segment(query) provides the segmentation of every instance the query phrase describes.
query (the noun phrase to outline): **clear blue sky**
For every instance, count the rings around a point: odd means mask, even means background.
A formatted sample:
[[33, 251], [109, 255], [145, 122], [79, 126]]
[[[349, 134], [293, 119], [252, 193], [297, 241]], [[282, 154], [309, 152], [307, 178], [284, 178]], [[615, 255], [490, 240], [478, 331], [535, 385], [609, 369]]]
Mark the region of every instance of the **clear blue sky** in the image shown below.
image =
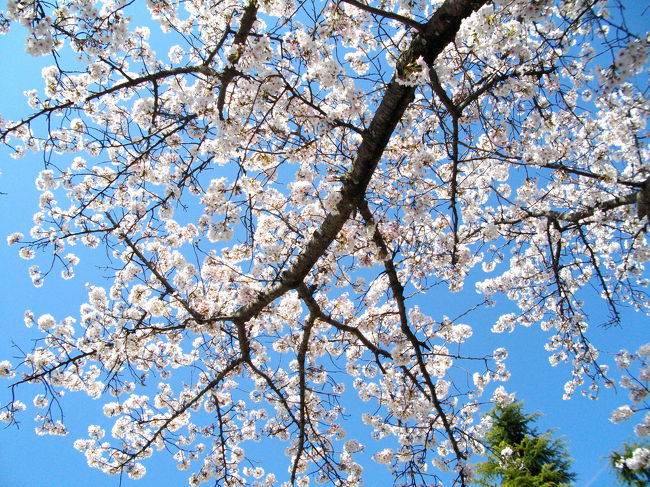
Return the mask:
[[[570, 450], [575, 460], [574, 469], [579, 476], [576, 486], [606, 487], [612, 484], [612, 478], [605, 469], [603, 457], [631, 436], [633, 423], [614, 425], [608, 421], [610, 411], [628, 401], [625, 392], [603, 391], [601, 400], [595, 403], [577, 395], [570, 401], [562, 401], [563, 383], [570, 378], [568, 367], [551, 368], [548, 364], [548, 354], [543, 348], [547, 335], [538, 329], [517, 329], [513, 335], [492, 335], [489, 331], [494, 316], [504, 308], [497, 307], [493, 316], [485, 312], [468, 316], [465, 321], [473, 326], [482, 346], [491, 347], [506, 346], [511, 354], [507, 362], [514, 376], [506, 386], [509, 391], [517, 391], [518, 399], [524, 400], [529, 413], [536, 410], [545, 414], [539, 421], [539, 429], [555, 428], [568, 440]], [[2, 312], [2, 339], [0, 343], [0, 360], [16, 356], [12, 341], [27, 349], [37, 333], [22, 326], [24, 309], [32, 309], [37, 315], [48, 312], [59, 318], [78, 315], [78, 306], [85, 298], [85, 282], [97, 282], [101, 275], [89, 262], [92, 258], [83, 254], [77, 277], [70, 281], [49, 278], [42, 289], [34, 289], [26, 271], [30, 264], [17, 256], [17, 248], [5, 246], [5, 236], [16, 230], [28, 234], [32, 215], [36, 211], [38, 199], [34, 184], [34, 177], [43, 166], [38, 156], [30, 156], [17, 162], [9, 158], [4, 150], [0, 159], [0, 227], [0, 306]], [[71, 447], [75, 439], [86, 436], [86, 426], [100, 420], [102, 402], [93, 401], [81, 394], [68, 394], [63, 400], [71, 434], [67, 437], [38, 437], [33, 433], [33, 407], [24, 415], [20, 430], [12, 426], [0, 431], [0, 487], [73, 487], [90, 485], [116, 487], [121, 480], [86, 467], [85, 457]], [[22, 90], [41, 86], [40, 68], [47, 60], [30, 58], [23, 54], [22, 42], [14, 34], [1, 38], [0, 74], [0, 113], [7, 119], [26, 112]], [[634, 349], [649, 338], [647, 317], [629, 312], [623, 320], [623, 328], [597, 329], [592, 337], [595, 343], [615, 352], [624, 347]], [[123, 478], [122, 486], [186, 485], [187, 473], [178, 471], [167, 455], [161, 455], [145, 463], [149, 472], [141, 482]], [[443, 313], [454, 317], [454, 303], [461, 312], [468, 299], [476, 299], [470, 285], [468, 290], [463, 292], [455, 302], [444, 301], [445, 308], [431, 310], [432, 302], [420, 304], [426, 311], [439, 318]], [[0, 381], [0, 399], [4, 405], [10, 397], [6, 381]], [[373, 476], [379, 482], [388, 473], [378, 466]], [[27, 403], [31, 397], [22, 389], [20, 399]], [[590, 303], [593, 310], [602, 309], [602, 301]], [[603, 322], [594, 311], [594, 323]]]

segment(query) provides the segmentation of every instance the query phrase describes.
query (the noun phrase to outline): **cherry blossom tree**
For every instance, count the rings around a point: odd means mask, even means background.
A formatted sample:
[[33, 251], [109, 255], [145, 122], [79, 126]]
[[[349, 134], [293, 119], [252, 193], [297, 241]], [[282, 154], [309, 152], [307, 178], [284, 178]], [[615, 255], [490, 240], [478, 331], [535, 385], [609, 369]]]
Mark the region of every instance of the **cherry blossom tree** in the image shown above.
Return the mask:
[[[58, 403], [62, 391], [81, 391], [102, 401], [112, 429], [91, 423], [88, 437], [75, 442], [92, 467], [137, 478], [145, 475], [144, 459], [169, 453], [192, 484], [255, 485], [327, 483], [353, 486], [362, 483], [366, 454], [391, 470], [396, 484], [471, 483], [473, 455], [483, 453], [487, 423], [479, 418], [483, 402], [508, 403], [506, 348], [469, 353], [473, 327], [444, 315], [444, 305], [467, 285], [481, 293], [476, 310], [511, 300], [514, 310], [485, 325], [497, 334], [535, 325], [547, 331], [551, 364], [570, 363], [564, 396], [579, 392], [597, 398], [601, 388], [619, 385], [630, 391], [630, 402], [612, 413], [612, 421], [635, 417], [639, 437], [650, 432], [648, 394], [650, 343], [617, 354], [615, 368], [589, 338], [592, 322], [583, 302], [588, 294], [598, 295], [614, 326], [622, 326], [621, 310], [631, 308], [648, 315], [647, 232], [650, 216], [650, 170], [646, 128], [648, 35], [628, 25], [627, 2], [587, 0], [381, 0], [147, 0], [146, 4], [123, 0], [9, 0], [0, 22], [3, 30], [26, 28], [25, 51], [34, 56], [49, 56], [52, 64], [42, 70], [43, 85], [25, 93], [30, 108], [20, 120], [0, 120], [0, 137], [16, 159], [31, 151], [42, 153], [45, 166], [35, 182], [41, 197], [32, 228], [17, 228], [7, 239], [25, 259], [37, 259], [28, 271], [36, 287], [46, 279], [72, 279], [81, 256], [92, 254], [111, 279], [88, 283], [88, 296], [79, 313], [64, 318], [25, 312], [26, 326], [36, 325], [43, 337], [18, 360], [0, 362], [0, 374], [13, 383], [0, 419], [14, 423], [26, 407], [20, 394], [39, 389], [33, 400], [39, 434], [66, 434]], [[282, 446], [288, 458], [284, 466], [259, 463], [246, 449], [254, 440]], [[349, 424], [363, 422], [387, 447], [367, 453], [364, 440], [347, 434]], [[354, 412], [340, 405], [349, 395], [358, 398]]]

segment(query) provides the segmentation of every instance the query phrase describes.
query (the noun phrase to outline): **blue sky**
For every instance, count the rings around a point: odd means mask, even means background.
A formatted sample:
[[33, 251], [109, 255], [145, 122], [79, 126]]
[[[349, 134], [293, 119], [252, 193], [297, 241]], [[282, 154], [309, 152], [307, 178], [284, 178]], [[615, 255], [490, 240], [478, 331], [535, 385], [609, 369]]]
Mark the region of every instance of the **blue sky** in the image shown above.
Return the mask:
[[[605, 487], [613, 483], [602, 458], [632, 436], [633, 423], [613, 424], [608, 421], [610, 411], [628, 401], [625, 391], [602, 391], [602, 397], [596, 404], [577, 395], [570, 401], [562, 401], [563, 383], [571, 377], [567, 367], [550, 368], [543, 345], [548, 335], [537, 328], [518, 328], [514, 334], [494, 335], [488, 332], [493, 320], [505, 307], [498, 308], [470, 315], [464, 321], [473, 325], [477, 340], [487, 349], [504, 346], [511, 352], [507, 363], [514, 376], [506, 386], [509, 391], [516, 391], [519, 400], [524, 400], [527, 412], [539, 411], [543, 414], [538, 423], [540, 429], [557, 428], [569, 443], [569, 448], [575, 460], [574, 469], [578, 474], [577, 486]], [[0, 359], [11, 359], [17, 354], [12, 342], [30, 349], [30, 341], [37, 337], [36, 332], [22, 326], [24, 309], [31, 309], [35, 314], [50, 313], [58, 319], [78, 313], [78, 306], [86, 298], [85, 283], [100, 280], [102, 273], [92, 266], [92, 256], [81, 253], [82, 263], [77, 270], [77, 277], [69, 282], [51, 277], [40, 290], [33, 287], [27, 272], [29, 264], [18, 257], [17, 248], [5, 246], [5, 236], [17, 230], [28, 234], [32, 215], [37, 209], [38, 196], [33, 181], [43, 165], [38, 155], [15, 161], [5, 151], [0, 153], [0, 264], [0, 308], [3, 312], [3, 338], [0, 342]], [[99, 420], [103, 403], [89, 399], [82, 394], [68, 393], [62, 401], [70, 430], [69, 437], [38, 437], [33, 433], [32, 408], [23, 414], [21, 428], [10, 427], [0, 431], [0, 487], [73, 487], [91, 485], [113, 487], [120, 484], [119, 477], [110, 477], [87, 467], [84, 456], [71, 447], [75, 439], [86, 436], [86, 426]], [[22, 90], [41, 87], [40, 67], [50, 63], [45, 59], [32, 59], [23, 54], [22, 41], [14, 34], [0, 38], [3, 54], [0, 59], [0, 114], [10, 119], [26, 111]], [[600, 328], [593, 331], [592, 340], [612, 352], [628, 347], [632, 350], [648, 339], [646, 316], [629, 312], [624, 315], [622, 328]], [[141, 482], [123, 478], [122, 486], [186, 485], [187, 472], [180, 472], [166, 454], [145, 463], [149, 473]], [[444, 307], [437, 308], [436, 302], [420, 303], [426, 312], [437, 318], [444, 314], [455, 316], [454, 306], [461, 312], [469, 300], [478, 300], [470, 284], [455, 302], [444, 301]], [[603, 308], [602, 301], [592, 299], [588, 306], [593, 310], [592, 323], [604, 322], [606, 317], [598, 318], [598, 310]], [[387, 471], [380, 466], [374, 468], [372, 478], [379, 482], [384, 478], [389, 479]], [[4, 380], [0, 385], [0, 400], [4, 405], [11, 396]], [[19, 399], [28, 402], [31, 396], [23, 389]]]

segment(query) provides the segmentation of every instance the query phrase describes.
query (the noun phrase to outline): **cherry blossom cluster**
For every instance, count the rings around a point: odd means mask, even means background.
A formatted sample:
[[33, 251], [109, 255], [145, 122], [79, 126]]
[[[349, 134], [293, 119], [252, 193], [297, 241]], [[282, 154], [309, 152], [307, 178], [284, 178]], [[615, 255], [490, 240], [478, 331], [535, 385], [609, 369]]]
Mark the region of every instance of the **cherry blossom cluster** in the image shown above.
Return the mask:
[[617, 423], [627, 420], [638, 414], [639, 416], [643, 415], [641, 422], [634, 426], [634, 433], [641, 438], [650, 435], [650, 404], [648, 400], [650, 377], [650, 344], [643, 344], [634, 354], [626, 350], [621, 350], [616, 354], [615, 359], [617, 368], [625, 372], [618, 384], [621, 388], [628, 391], [628, 397], [631, 403], [619, 407], [613, 411], [610, 417], [610, 421]]

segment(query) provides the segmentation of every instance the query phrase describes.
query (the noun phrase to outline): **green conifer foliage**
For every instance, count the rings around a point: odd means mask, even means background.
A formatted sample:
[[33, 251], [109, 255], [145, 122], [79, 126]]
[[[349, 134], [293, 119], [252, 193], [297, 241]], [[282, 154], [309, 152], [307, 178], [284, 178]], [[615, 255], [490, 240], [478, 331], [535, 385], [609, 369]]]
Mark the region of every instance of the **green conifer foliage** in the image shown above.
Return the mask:
[[576, 475], [570, 471], [571, 461], [564, 441], [552, 438], [551, 430], [541, 435], [534, 426], [538, 414], [526, 415], [521, 402], [504, 406], [497, 406], [487, 414], [493, 418], [494, 422], [486, 437], [487, 460], [477, 466], [477, 485], [489, 487], [562, 487], [571, 485]]

